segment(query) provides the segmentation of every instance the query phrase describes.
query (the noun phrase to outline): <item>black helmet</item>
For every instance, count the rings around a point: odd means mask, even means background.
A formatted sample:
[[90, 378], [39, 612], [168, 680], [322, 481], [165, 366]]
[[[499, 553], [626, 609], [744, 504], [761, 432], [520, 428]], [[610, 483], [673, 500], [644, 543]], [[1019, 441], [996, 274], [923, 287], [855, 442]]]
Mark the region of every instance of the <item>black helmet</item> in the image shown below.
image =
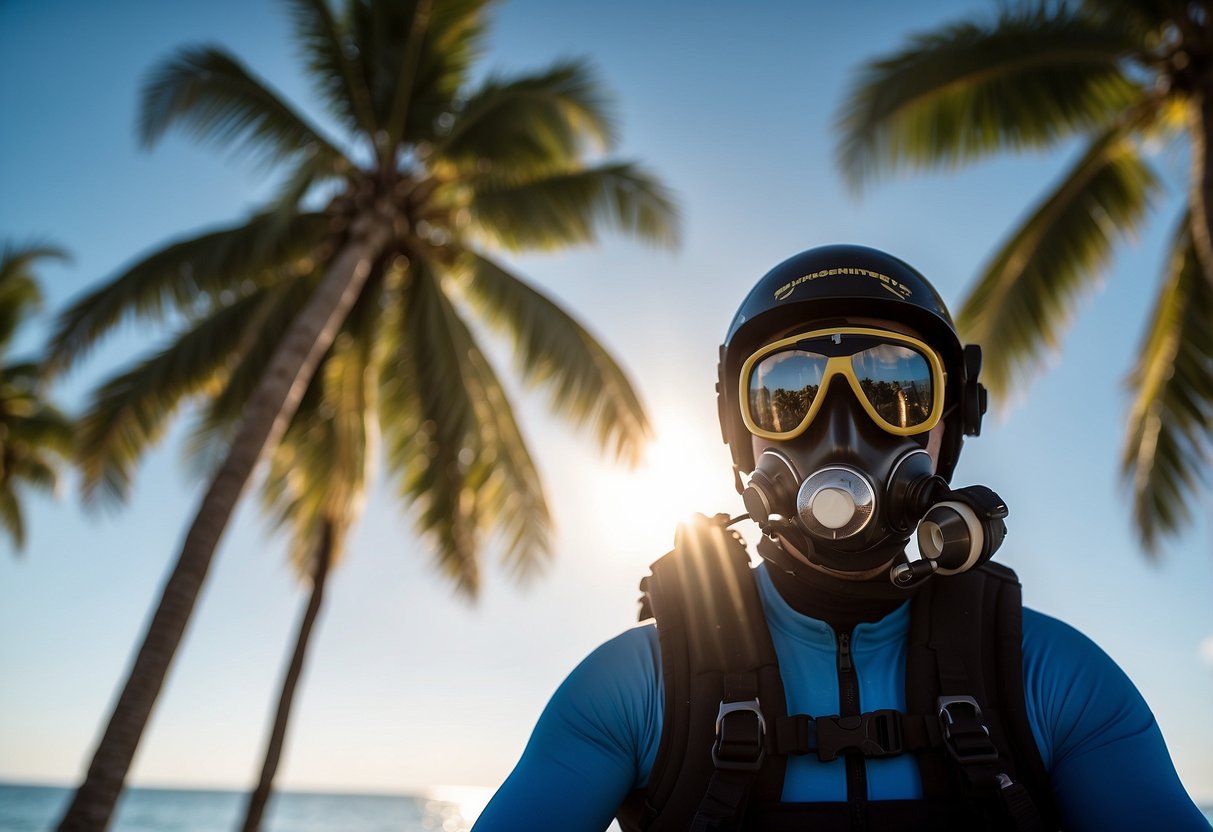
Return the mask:
[[924, 276], [903, 261], [879, 250], [855, 245], [833, 245], [814, 248], [791, 257], [770, 270], [748, 294], [731, 323], [720, 350], [718, 394], [719, 415], [723, 439], [731, 447], [739, 492], [741, 488], [740, 472], [751, 472], [755, 466], [750, 435], [742, 420], [737, 386], [741, 365], [760, 346], [775, 336], [825, 321], [865, 317], [902, 323], [915, 329], [941, 356], [949, 378], [945, 398], [945, 430], [937, 474], [950, 479], [965, 435], [978, 435], [987, 395], [977, 380], [981, 362], [979, 346], [963, 347], [944, 302]]

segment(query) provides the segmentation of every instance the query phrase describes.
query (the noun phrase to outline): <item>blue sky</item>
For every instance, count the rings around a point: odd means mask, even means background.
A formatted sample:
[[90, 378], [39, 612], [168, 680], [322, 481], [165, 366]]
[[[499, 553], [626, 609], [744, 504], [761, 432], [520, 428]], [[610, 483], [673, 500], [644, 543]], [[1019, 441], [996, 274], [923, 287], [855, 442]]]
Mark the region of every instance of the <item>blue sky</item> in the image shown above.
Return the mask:
[[[296, 711], [281, 782], [299, 788], [395, 791], [449, 784], [493, 785], [507, 774], [548, 695], [583, 654], [633, 622], [638, 578], [669, 545], [676, 520], [693, 510], [741, 512], [715, 421], [713, 387], [717, 346], [738, 302], [767, 268], [798, 250], [828, 242], [860, 242], [887, 249], [919, 267], [953, 304], [1005, 230], [1067, 162], [1068, 154], [996, 160], [954, 173], [898, 177], [854, 198], [833, 169], [833, 118], [854, 66], [941, 22], [994, 9], [983, 2], [736, 4], [523, 0], [498, 6], [486, 68], [524, 70], [573, 54], [591, 58], [618, 99], [624, 141], [616, 156], [639, 160], [660, 173], [681, 198], [686, 236], [678, 253], [658, 252], [614, 238], [578, 252], [507, 259], [581, 319], [620, 357], [647, 403], [659, 434], [646, 466], [631, 473], [611, 469], [576, 431], [545, 416], [543, 391], [512, 390], [558, 517], [556, 557], [546, 574], [521, 590], [494, 566], [475, 608], [453, 598], [390, 492], [376, 492], [331, 588]], [[1153, 706], [1185, 784], [1200, 801], [1213, 802], [1213, 604], [1213, 532], [1203, 520], [1152, 565], [1133, 544], [1117, 468], [1128, 403], [1125, 387], [1183, 190], [1185, 147], [1157, 159], [1169, 187], [1142, 237], [1123, 246], [1098, 292], [1084, 300], [1063, 345], [1017, 403], [997, 403], [982, 437], [969, 443], [955, 480], [992, 485], [1010, 504], [1009, 537], [998, 558], [1020, 572], [1029, 605], [1077, 625], [1120, 662]], [[273, 184], [260, 172], [173, 134], [150, 154], [137, 148], [134, 125], [139, 79], [155, 60], [188, 41], [221, 42], [323, 124], [293, 57], [286, 14], [274, 2], [8, 2], [0, 7], [0, 237], [51, 237], [75, 253], [73, 264], [44, 268], [50, 311], [154, 245], [244, 215]], [[181, 461], [186, 419], [146, 461], [125, 511], [87, 512], [70, 486], [57, 502], [32, 501], [30, 547], [20, 559], [0, 552], [0, 780], [72, 782], [82, 770], [202, 486]], [[265, 724], [304, 596], [285, 562], [284, 546], [249, 504], [228, 533], [133, 770], [135, 783], [244, 786], [259, 766]], [[164, 334], [131, 328], [109, 342], [56, 390], [67, 405]], [[35, 323], [23, 339], [33, 349], [44, 329]]]

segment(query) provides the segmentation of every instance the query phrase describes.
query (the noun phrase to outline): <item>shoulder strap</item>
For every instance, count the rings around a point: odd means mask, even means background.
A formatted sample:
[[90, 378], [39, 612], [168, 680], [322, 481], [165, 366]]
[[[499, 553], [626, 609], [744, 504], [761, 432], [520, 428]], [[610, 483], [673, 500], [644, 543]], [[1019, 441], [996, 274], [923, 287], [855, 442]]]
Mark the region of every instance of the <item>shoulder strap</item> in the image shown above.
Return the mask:
[[944, 747], [917, 754], [926, 799], [945, 799], [962, 795], [995, 799], [1012, 815], [1018, 828], [1041, 828], [1042, 816], [1049, 828], [1058, 828], [1048, 777], [1028, 724], [1022, 677], [1022, 590], [1012, 569], [989, 562], [976, 570], [931, 581], [913, 601], [907, 658], [906, 687], [907, 710], [911, 713], [938, 713], [949, 729]]
[[625, 829], [729, 829], [740, 823], [748, 799], [779, 801], [787, 758], [764, 753], [764, 730], [787, 714], [776, 657], [743, 540], [725, 527], [726, 516], [711, 519], [699, 516], [678, 528], [674, 550], [656, 562], [642, 585], [641, 615], [651, 614], [657, 621], [665, 689], [662, 739], [645, 792], [631, 797], [619, 815]]

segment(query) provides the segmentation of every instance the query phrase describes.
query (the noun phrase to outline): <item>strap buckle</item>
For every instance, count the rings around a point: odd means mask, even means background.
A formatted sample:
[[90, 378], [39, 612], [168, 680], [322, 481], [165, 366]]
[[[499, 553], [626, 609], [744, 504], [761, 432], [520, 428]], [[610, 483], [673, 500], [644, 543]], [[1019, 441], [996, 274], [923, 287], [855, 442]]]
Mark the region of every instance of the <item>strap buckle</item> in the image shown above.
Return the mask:
[[840, 717], [822, 717], [815, 720], [818, 758], [822, 761], [832, 761], [843, 751], [853, 749], [860, 751], [865, 757], [876, 758], [892, 757], [903, 753], [901, 713], [893, 709], [883, 709], [854, 716]]
[[937, 701], [938, 713], [945, 748], [950, 756], [962, 765], [973, 763], [998, 762], [999, 754], [990, 737], [988, 729], [984, 723], [982, 712], [976, 700], [969, 696], [940, 696]]
[[[765, 739], [767, 726], [757, 698], [736, 702], [721, 702], [716, 722], [716, 739], [712, 747], [712, 759], [717, 770], [758, 771], [765, 758]], [[744, 714], [750, 714], [757, 719], [747, 719]]]

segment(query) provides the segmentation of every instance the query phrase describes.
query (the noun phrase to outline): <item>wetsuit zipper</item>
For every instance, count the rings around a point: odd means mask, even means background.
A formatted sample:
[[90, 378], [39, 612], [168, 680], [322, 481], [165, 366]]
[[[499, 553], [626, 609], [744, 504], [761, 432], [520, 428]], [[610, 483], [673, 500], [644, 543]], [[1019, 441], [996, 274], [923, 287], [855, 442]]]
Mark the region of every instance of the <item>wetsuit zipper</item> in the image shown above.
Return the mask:
[[[847, 784], [847, 798], [851, 829], [855, 832], [861, 832], [866, 829], [866, 811], [867, 789], [865, 760], [861, 752], [849, 751], [844, 753]], [[837, 636], [837, 664], [839, 687], [839, 712], [842, 717], [860, 715], [860, 709], [858, 681], [851, 655], [851, 632], [839, 632]]]

